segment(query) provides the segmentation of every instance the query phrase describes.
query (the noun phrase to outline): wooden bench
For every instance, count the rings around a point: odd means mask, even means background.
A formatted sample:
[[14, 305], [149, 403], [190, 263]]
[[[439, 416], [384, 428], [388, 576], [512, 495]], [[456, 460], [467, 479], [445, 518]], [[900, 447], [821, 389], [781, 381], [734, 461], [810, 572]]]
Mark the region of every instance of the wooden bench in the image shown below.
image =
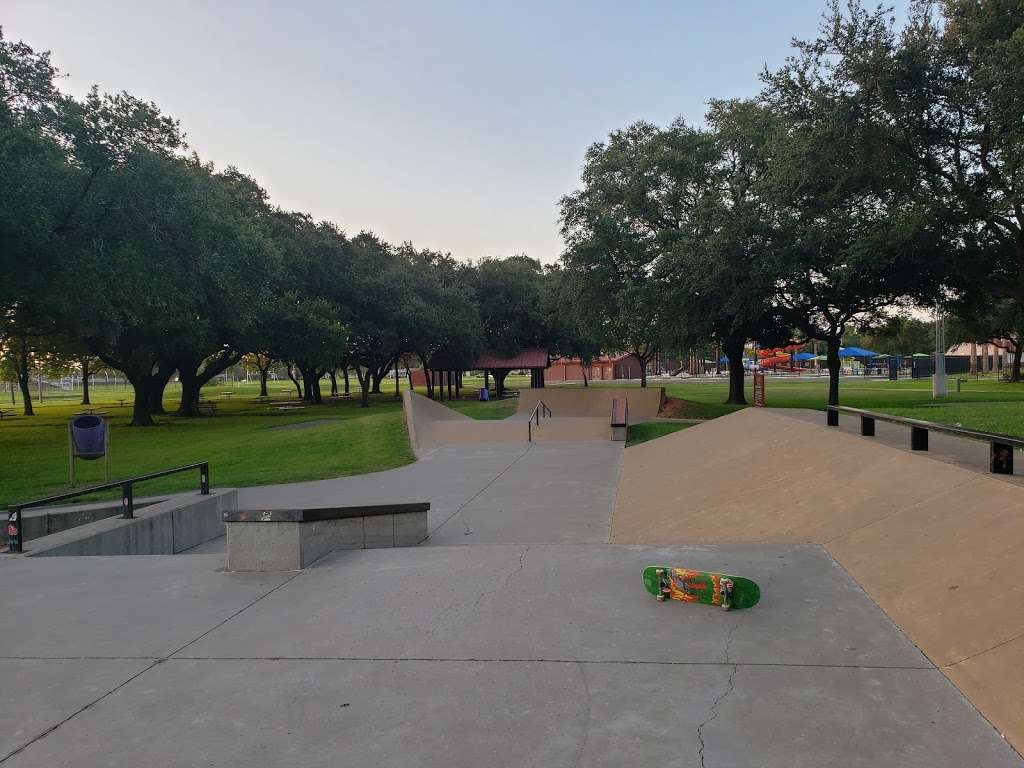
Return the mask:
[[271, 510], [249, 510], [225, 512], [223, 516], [227, 532], [228, 569], [234, 571], [276, 571], [301, 570], [333, 550], [414, 546], [426, 539], [429, 502], [318, 508]]

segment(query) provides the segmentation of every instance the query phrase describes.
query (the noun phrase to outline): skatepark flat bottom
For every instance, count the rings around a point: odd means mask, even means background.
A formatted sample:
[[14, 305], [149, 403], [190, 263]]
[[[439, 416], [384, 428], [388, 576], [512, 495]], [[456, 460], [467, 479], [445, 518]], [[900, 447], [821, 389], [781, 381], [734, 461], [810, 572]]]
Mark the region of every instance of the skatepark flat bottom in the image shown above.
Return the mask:
[[[5, 630], [1, 637], [0, 758], [4, 766], [416, 766], [764, 766], [1021, 767], [1024, 762], [819, 545], [640, 546], [581, 544], [488, 544], [332, 553], [304, 572], [270, 575], [219, 572], [224, 556], [27, 559], [2, 561], [5, 583], [18, 586], [0, 593]], [[762, 585], [762, 601], [752, 609], [727, 613], [712, 607], [654, 600], [642, 587], [641, 569], [654, 561], [743, 574]]]

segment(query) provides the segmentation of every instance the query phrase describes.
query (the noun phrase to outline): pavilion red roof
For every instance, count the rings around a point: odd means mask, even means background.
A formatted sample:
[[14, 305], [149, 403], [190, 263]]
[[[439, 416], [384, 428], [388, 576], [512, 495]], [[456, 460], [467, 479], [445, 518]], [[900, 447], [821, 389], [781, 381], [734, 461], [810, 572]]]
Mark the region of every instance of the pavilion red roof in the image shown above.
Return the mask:
[[516, 355], [509, 357], [502, 357], [492, 353], [483, 353], [472, 365], [472, 369], [508, 369], [547, 368], [549, 359], [548, 350], [540, 348], [529, 348], [521, 351]]

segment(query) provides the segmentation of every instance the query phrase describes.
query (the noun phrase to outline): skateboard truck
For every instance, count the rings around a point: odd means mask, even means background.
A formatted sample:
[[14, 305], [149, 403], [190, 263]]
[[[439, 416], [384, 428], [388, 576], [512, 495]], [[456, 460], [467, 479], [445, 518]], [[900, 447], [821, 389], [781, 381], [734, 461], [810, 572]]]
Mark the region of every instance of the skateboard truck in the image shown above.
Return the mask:
[[722, 610], [728, 611], [732, 608], [733, 588], [733, 581], [729, 578], [722, 578], [720, 584], [721, 606]]
[[671, 588], [668, 580], [665, 575], [665, 570], [660, 568], [655, 571], [658, 578], [660, 592], [655, 598], [662, 603], [671, 592]]

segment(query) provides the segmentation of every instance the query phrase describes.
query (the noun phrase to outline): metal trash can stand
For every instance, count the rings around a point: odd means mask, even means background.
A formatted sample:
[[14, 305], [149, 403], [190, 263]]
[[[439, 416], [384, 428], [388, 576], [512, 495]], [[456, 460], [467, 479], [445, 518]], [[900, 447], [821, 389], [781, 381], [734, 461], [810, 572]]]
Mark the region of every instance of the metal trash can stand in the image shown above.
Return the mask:
[[94, 460], [106, 456], [107, 440], [107, 424], [101, 417], [94, 415], [82, 415], [74, 417], [71, 421], [70, 426], [72, 441], [73, 455], [87, 460]]
[[72, 417], [68, 425], [69, 455], [69, 480], [72, 488], [75, 484], [74, 459], [79, 458], [90, 461], [104, 458], [104, 476], [109, 481], [109, 459], [108, 455], [109, 437], [108, 423], [100, 416], [93, 414], [80, 414]]

